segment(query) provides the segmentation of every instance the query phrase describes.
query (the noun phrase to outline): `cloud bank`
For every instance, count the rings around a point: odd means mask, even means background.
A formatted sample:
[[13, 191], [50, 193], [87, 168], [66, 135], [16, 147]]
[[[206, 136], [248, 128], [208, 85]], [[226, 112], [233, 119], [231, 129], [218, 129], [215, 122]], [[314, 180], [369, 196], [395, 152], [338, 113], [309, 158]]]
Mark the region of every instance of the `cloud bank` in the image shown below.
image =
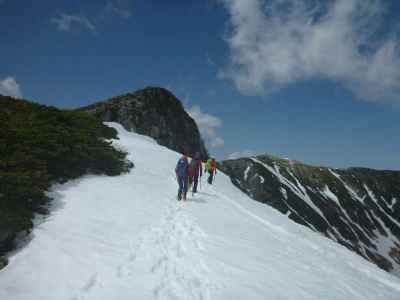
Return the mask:
[[240, 91], [246, 94], [263, 95], [292, 83], [312, 79], [328, 79], [345, 85], [360, 98], [372, 101], [393, 101], [400, 102], [400, 66], [399, 39], [396, 32], [387, 32], [383, 28], [387, 2], [379, 0], [251, 0], [221, 0], [229, 15], [230, 24], [226, 39], [230, 52], [230, 64], [220, 72], [220, 77], [232, 80]]
[[2, 80], [0, 80], [0, 94], [2, 95], [9, 96], [17, 98], [22, 98], [22, 93], [21, 89], [19, 85], [14, 77], [7, 77]]
[[217, 130], [222, 124], [221, 120], [218, 117], [202, 112], [199, 106], [195, 105], [190, 109], [188, 110], [188, 114], [194, 119], [198, 127], [203, 138], [208, 146], [212, 148], [216, 148], [224, 146], [224, 139], [217, 134]]

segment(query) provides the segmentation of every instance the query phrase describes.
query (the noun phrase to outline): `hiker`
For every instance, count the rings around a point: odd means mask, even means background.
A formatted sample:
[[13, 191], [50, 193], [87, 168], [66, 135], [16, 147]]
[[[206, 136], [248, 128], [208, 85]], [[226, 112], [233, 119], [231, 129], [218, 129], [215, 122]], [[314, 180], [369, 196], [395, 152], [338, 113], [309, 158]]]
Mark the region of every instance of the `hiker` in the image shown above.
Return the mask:
[[202, 163], [199, 152], [196, 152], [196, 153], [194, 157], [191, 161], [189, 167], [189, 185], [193, 184], [192, 193], [197, 193], [197, 188], [198, 184], [199, 176], [202, 177]]
[[178, 183], [179, 186], [177, 198], [179, 202], [183, 197], [183, 200], [186, 200], [186, 196], [188, 188], [188, 184], [189, 168], [188, 159], [186, 155], [182, 155], [182, 156], [178, 161], [175, 170], [176, 176]]
[[214, 176], [217, 172], [216, 166], [216, 162], [214, 158], [210, 158], [209, 160], [208, 158], [206, 165], [206, 169], [209, 174], [209, 176], [207, 180], [209, 184], [212, 184]]

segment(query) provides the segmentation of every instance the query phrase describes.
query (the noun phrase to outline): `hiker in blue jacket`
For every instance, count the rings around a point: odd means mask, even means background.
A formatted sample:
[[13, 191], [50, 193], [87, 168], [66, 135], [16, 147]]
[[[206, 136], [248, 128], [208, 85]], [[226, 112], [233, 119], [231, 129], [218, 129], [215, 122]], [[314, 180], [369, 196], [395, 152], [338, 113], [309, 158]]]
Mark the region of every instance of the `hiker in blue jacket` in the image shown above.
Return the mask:
[[177, 198], [179, 202], [183, 197], [183, 200], [186, 200], [186, 196], [188, 188], [189, 170], [189, 166], [188, 159], [186, 155], [182, 155], [182, 156], [178, 161], [175, 170], [176, 176], [178, 183], [179, 186]]

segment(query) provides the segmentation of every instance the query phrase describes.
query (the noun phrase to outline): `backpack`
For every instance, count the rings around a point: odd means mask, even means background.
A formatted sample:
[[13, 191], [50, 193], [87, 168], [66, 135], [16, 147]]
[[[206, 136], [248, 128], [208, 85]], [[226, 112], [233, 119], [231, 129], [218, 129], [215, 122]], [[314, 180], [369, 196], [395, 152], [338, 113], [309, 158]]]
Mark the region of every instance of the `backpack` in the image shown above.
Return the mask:
[[189, 176], [194, 176], [198, 174], [198, 163], [197, 159], [192, 159], [189, 165]]
[[198, 164], [196, 159], [192, 159], [189, 165], [189, 168], [194, 171], [195, 171]]
[[187, 176], [188, 174], [188, 163], [187, 159], [184, 158], [180, 158], [175, 169], [176, 172], [178, 176]]
[[213, 159], [208, 159], [206, 165], [206, 169], [209, 171], [214, 171], [216, 168], [216, 161], [211, 160]]

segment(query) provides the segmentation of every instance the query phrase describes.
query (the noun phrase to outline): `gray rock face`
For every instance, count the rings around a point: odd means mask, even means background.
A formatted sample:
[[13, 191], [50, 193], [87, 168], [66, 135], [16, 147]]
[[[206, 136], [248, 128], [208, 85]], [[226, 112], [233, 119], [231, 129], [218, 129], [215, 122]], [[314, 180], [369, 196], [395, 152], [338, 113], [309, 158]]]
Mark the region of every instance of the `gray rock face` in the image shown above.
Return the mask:
[[208, 154], [200, 135], [199, 131], [195, 122], [187, 113], [184, 109], [181, 103], [172, 93], [165, 89], [153, 87], [149, 87], [142, 90], [113, 98], [106, 101], [97, 103], [80, 109], [86, 111], [107, 122], [118, 122], [127, 130], [136, 132], [140, 134], [147, 135], [155, 139], [158, 143], [178, 152], [193, 156], [196, 152], [200, 152], [203, 159], [207, 158]]
[[0, 256], [0, 270], [4, 268], [6, 265], [7, 267], [8, 262], [7, 258], [3, 257]]
[[235, 185], [254, 199], [274, 207], [294, 221], [310, 228], [341, 244], [382, 268], [400, 276], [400, 172], [394, 171], [378, 171], [364, 168], [334, 169], [310, 166], [297, 162], [266, 155], [254, 157], [223, 161], [220, 166], [221, 170], [228, 174]]

